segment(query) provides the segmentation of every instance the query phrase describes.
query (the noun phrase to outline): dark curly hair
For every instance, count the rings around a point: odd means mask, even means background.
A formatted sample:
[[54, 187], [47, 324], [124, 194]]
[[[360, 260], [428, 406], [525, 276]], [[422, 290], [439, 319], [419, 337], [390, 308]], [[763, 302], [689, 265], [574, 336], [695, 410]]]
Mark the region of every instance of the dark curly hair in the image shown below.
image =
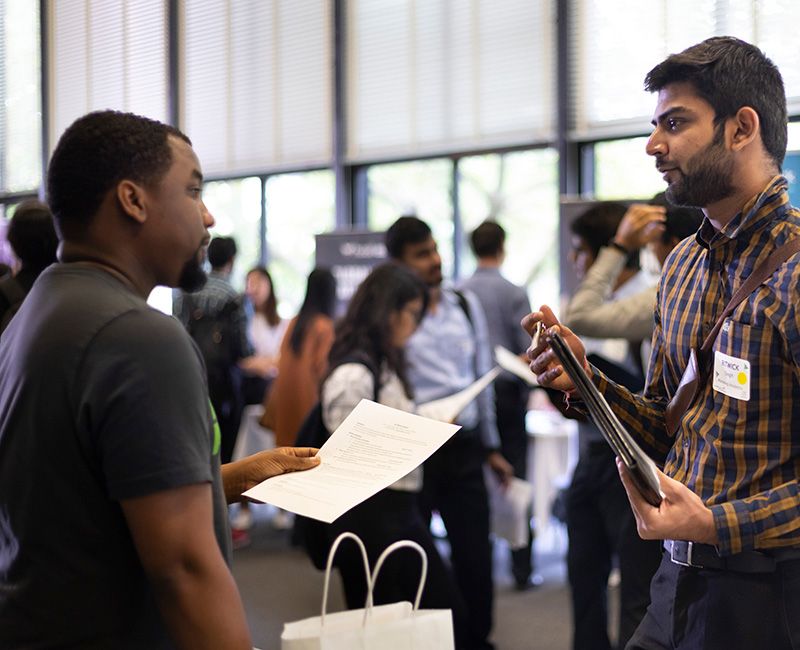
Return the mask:
[[392, 329], [389, 322], [391, 313], [402, 310], [405, 305], [418, 298], [423, 300], [422, 318], [427, 308], [428, 300], [427, 287], [417, 275], [403, 266], [395, 263], [385, 263], [375, 268], [359, 286], [349, 304], [345, 315], [337, 325], [336, 336], [329, 355], [330, 367], [334, 368], [343, 362], [354, 357], [367, 357], [374, 369], [379, 370], [384, 362], [398, 375], [409, 398], [414, 396], [407, 376], [404, 350], [392, 345]]
[[172, 155], [168, 140], [170, 134], [191, 144], [190, 140], [176, 128], [142, 116], [109, 110], [90, 113], [76, 120], [62, 135], [52, 155], [47, 172], [47, 198], [60, 236], [82, 234], [99, 208], [106, 194], [119, 182], [126, 179], [151, 186], [162, 178], [172, 164]]
[[500, 254], [504, 246], [506, 235], [505, 230], [496, 221], [488, 220], [480, 224], [470, 235], [470, 243], [475, 256], [479, 258], [484, 257], [494, 257]]
[[725, 36], [710, 38], [679, 53], [671, 55], [647, 74], [644, 84], [646, 91], [657, 92], [671, 83], [686, 82], [691, 83], [698, 95], [710, 104], [715, 112], [715, 123], [718, 127], [724, 120], [735, 115], [743, 106], [751, 107], [758, 114], [761, 125], [761, 136], [764, 147], [779, 169], [785, 156], [787, 145], [787, 106], [783, 80], [777, 67], [760, 49], [737, 38]]
[[35, 200], [29, 200], [20, 204], [16, 209], [10, 223], [7, 234], [7, 238], [15, 254], [19, 259], [24, 269], [31, 270], [37, 273], [56, 261], [58, 242], [51, 214], [47, 205]]
[[219, 269], [225, 266], [229, 262], [234, 259], [237, 253], [237, 246], [235, 240], [231, 237], [220, 236], [222, 237], [215, 237], [210, 241], [207, 252], [207, 257], [212, 269]]
[[[627, 210], [627, 206], [617, 202], [607, 201], [594, 204], [576, 218], [570, 225], [571, 232], [584, 240], [596, 258], [601, 248], [608, 245], [614, 237], [618, 227]], [[634, 269], [639, 269], [639, 257], [638, 251], [630, 254], [626, 260], [625, 268]]]
[[390, 257], [394, 259], [401, 259], [408, 244], [416, 244], [427, 241], [432, 235], [430, 227], [423, 221], [415, 216], [400, 216], [388, 229], [385, 233], [384, 239], [386, 248]]

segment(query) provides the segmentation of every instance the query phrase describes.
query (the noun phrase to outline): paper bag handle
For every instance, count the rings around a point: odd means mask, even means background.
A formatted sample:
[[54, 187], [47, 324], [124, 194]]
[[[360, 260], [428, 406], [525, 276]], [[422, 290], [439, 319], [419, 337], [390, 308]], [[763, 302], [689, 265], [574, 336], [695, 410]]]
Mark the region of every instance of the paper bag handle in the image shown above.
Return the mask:
[[377, 561], [373, 572], [369, 582], [369, 588], [364, 617], [364, 624], [366, 625], [367, 619], [372, 608], [373, 592], [379, 572], [388, 556], [400, 548], [410, 548], [417, 551], [421, 558], [422, 562], [422, 568], [419, 583], [415, 600], [413, 604], [413, 610], [416, 611], [419, 607], [427, 576], [428, 562], [427, 556], [423, 548], [416, 542], [409, 540], [400, 540], [390, 545], [382, 552]]
[[368, 585], [368, 592], [366, 608], [371, 609], [372, 605], [372, 587], [370, 575], [369, 564], [366, 549], [362, 541], [358, 536], [351, 532], [342, 532], [333, 543], [329, 552], [327, 562], [325, 573], [323, 595], [321, 609], [321, 618], [320, 625], [324, 626], [326, 613], [330, 579], [330, 575], [334, 557], [339, 546], [345, 539], [352, 539], [358, 546], [361, 552], [364, 565], [365, 574]]

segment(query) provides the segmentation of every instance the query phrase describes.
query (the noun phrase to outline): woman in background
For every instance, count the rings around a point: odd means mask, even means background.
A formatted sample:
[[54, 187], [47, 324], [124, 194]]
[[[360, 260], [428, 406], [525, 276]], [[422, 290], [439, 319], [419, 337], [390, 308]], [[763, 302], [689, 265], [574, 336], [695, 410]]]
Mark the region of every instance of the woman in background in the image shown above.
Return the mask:
[[[277, 377], [281, 343], [290, 321], [281, 319], [277, 311], [277, 301], [271, 276], [264, 266], [256, 266], [249, 271], [246, 277], [245, 294], [251, 308], [247, 331], [248, 338], [254, 349], [254, 355], [242, 359], [239, 364], [244, 376], [242, 385], [243, 403], [248, 406], [262, 404], [271, 382]], [[250, 543], [248, 531], [252, 525], [252, 513], [247, 501], [240, 503], [231, 522], [234, 548], [240, 548]], [[286, 516], [281, 511], [276, 520], [279, 526], [286, 526]], [[244, 418], [250, 418], [249, 409], [245, 408]], [[259, 413], [252, 416], [259, 419]]]
[[[415, 410], [412, 390], [407, 378], [404, 348], [408, 339], [415, 331], [427, 307], [427, 288], [413, 272], [394, 264], [384, 264], [374, 269], [358, 288], [350, 302], [346, 315], [338, 325], [330, 356], [330, 370], [320, 389], [323, 422], [328, 431], [334, 431], [362, 399], [377, 400], [380, 404], [411, 412]], [[352, 531], [364, 541], [371, 566], [388, 545], [402, 539], [413, 539], [425, 549], [429, 561], [428, 576], [421, 603], [422, 608], [449, 608], [453, 610], [456, 636], [458, 641], [463, 622], [463, 608], [454, 580], [438, 552], [418, 506], [418, 497], [422, 484], [422, 467], [418, 468], [352, 509], [335, 521], [330, 528], [331, 539], [343, 531]], [[374, 591], [375, 605], [412, 599], [416, 591], [421, 569], [419, 556], [411, 549], [400, 549], [387, 560]], [[340, 571], [348, 608], [363, 608], [366, 597], [366, 579], [360, 553], [349, 545], [343, 545], [337, 554], [336, 564]]]
[[299, 428], [309, 411], [319, 399], [318, 387], [328, 368], [328, 356], [334, 336], [333, 317], [336, 298], [336, 282], [331, 272], [325, 269], [315, 269], [308, 277], [306, 296], [298, 314], [289, 324], [281, 345], [277, 376], [265, 399], [265, 411], [260, 423], [274, 432], [276, 446], [292, 446]]
[[239, 364], [245, 375], [243, 391], [245, 404], [261, 404], [269, 382], [277, 375], [281, 343], [288, 327], [289, 321], [280, 317], [277, 311], [277, 301], [271, 275], [264, 266], [256, 266], [249, 271], [246, 277], [245, 293], [252, 309], [252, 315], [248, 324], [247, 334], [255, 352], [252, 356], [242, 359]]

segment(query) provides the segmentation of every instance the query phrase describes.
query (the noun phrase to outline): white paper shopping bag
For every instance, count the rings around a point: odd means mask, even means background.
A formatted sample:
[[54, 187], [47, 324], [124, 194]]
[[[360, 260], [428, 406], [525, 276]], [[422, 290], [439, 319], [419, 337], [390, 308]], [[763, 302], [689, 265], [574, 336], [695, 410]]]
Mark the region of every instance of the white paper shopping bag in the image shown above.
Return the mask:
[[[329, 554], [324, 585], [321, 616], [285, 624], [281, 640], [281, 650], [454, 650], [452, 615], [450, 610], [418, 610], [427, 572], [427, 558], [423, 549], [416, 543], [406, 540], [394, 543], [383, 552], [377, 561], [374, 572], [370, 575], [366, 551], [360, 539], [351, 533], [342, 533], [334, 543]], [[360, 547], [368, 580], [368, 596], [364, 609], [326, 614], [328, 592], [333, 558], [340, 543], [347, 538], [354, 540]], [[413, 607], [409, 601], [374, 607], [372, 603], [372, 593], [380, 570], [387, 556], [399, 548], [412, 547], [421, 555], [423, 567], [419, 586]]]

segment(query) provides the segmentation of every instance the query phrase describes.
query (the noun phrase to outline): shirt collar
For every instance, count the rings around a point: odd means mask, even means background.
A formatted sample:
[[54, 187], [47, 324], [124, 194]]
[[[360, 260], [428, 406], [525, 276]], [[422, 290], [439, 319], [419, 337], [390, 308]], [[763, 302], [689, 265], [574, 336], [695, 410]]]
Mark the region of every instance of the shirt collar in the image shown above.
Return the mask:
[[697, 243], [705, 248], [715, 248], [746, 233], [751, 232], [759, 226], [774, 218], [776, 212], [783, 206], [788, 205], [788, 181], [781, 175], [777, 175], [771, 179], [764, 190], [746, 202], [741, 211], [718, 231], [712, 225], [706, 216], [696, 236]]

